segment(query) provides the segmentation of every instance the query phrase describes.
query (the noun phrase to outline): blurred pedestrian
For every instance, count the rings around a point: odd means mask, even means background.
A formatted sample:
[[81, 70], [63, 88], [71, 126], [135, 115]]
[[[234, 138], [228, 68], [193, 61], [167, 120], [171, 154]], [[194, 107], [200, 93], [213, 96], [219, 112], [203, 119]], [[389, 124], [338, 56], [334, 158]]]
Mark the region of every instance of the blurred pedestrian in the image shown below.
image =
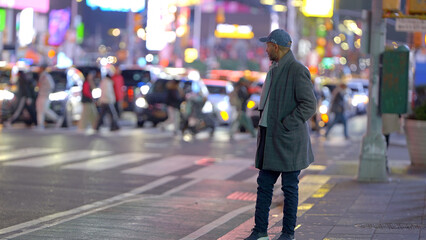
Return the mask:
[[300, 171], [308, 167], [314, 160], [309, 133], [309, 126], [307, 122], [316, 112], [316, 101], [309, 71], [305, 66], [296, 60], [290, 48], [292, 43], [290, 35], [282, 29], [276, 29], [266, 37], [260, 38], [260, 42], [266, 42], [266, 52], [273, 63], [266, 77], [259, 104], [260, 116], [258, 140], [256, 156], [255, 167], [259, 169], [257, 195], [255, 215], [255, 225], [250, 236], [245, 240], [262, 239], [269, 239], [267, 234], [269, 211], [272, 200], [274, 185], [281, 175], [284, 197], [283, 221], [282, 231], [279, 240], [287, 240], [294, 239], [294, 232], [296, 224], [298, 201], [298, 187]]
[[109, 113], [111, 121], [110, 130], [113, 131], [119, 130], [118, 120], [118, 116], [114, 106], [115, 100], [115, 96], [113, 84], [110, 73], [108, 73], [101, 81], [100, 83], [101, 95], [99, 99], [100, 107], [100, 112], [98, 118], [98, 120], [96, 126], [96, 131], [99, 131], [100, 128], [103, 123], [105, 115]]
[[120, 118], [123, 110], [122, 106], [124, 98], [124, 93], [123, 89], [124, 83], [124, 79], [121, 73], [121, 69], [119, 67], [115, 67], [114, 69], [114, 73], [112, 77], [112, 78], [114, 85], [114, 91], [116, 99], [116, 101], [114, 105], [117, 112], [119, 118]]
[[331, 100], [331, 106], [330, 111], [334, 114], [334, 118], [333, 119], [329, 124], [326, 131], [325, 136], [327, 138], [330, 131], [336, 123], [340, 123], [343, 124], [344, 130], [344, 135], [346, 139], [349, 139], [349, 137], [347, 129], [347, 115], [346, 111], [347, 109], [346, 105], [347, 99], [347, 90], [346, 92], [347, 87], [345, 83], [341, 83], [333, 90]]
[[[320, 80], [318, 77], [314, 79], [312, 79], [312, 83], [314, 87], [314, 92], [317, 102], [317, 109], [319, 109], [321, 105], [323, 96], [322, 97], [322, 93], [320, 85]], [[317, 134], [318, 136], [319, 134], [320, 127], [319, 125], [319, 121], [321, 118], [321, 114], [322, 113], [318, 112], [311, 118], [311, 130]]]
[[92, 71], [87, 74], [87, 75], [83, 83], [82, 90], [82, 106], [83, 108], [80, 121], [79, 120], [78, 128], [81, 132], [86, 130], [88, 125], [94, 130], [96, 127], [98, 112], [93, 98], [92, 93], [93, 90], [96, 86], [94, 82], [95, 74], [96, 76], [96, 71]]
[[203, 113], [203, 109], [206, 105], [207, 101], [207, 96], [206, 92], [205, 92], [198, 88], [199, 89], [194, 89], [185, 96], [185, 106], [181, 113], [181, 131], [183, 136], [187, 130], [194, 135], [204, 130], [209, 129], [210, 131], [210, 137], [213, 137], [216, 128], [216, 124], [215, 117], [207, 111]]
[[55, 82], [50, 74], [47, 70], [47, 65], [42, 65], [39, 70], [40, 70], [40, 75], [38, 83], [39, 90], [36, 102], [37, 116], [37, 128], [41, 130], [45, 128], [45, 120], [46, 118], [56, 123], [56, 127], [60, 127], [63, 123], [64, 117], [62, 116], [58, 116], [50, 107], [50, 101], [49, 96], [54, 90], [55, 86]]
[[27, 110], [30, 116], [30, 119], [27, 125], [31, 125], [32, 123], [37, 124], [36, 112], [34, 104], [34, 99], [35, 93], [33, 88], [31, 87], [32, 85], [27, 78], [25, 72], [19, 71], [17, 75], [18, 79], [18, 83], [17, 102], [18, 104], [14, 112], [10, 118], [5, 122], [5, 127], [9, 127], [19, 119], [22, 114], [24, 110]]
[[163, 130], [167, 129], [171, 129], [176, 136], [180, 130], [181, 118], [180, 105], [185, 99], [184, 93], [183, 89], [179, 85], [179, 80], [171, 80], [166, 84], [167, 92], [166, 100], [168, 117], [166, 121], [165, 121], [160, 125]]
[[382, 116], [382, 132], [385, 137], [386, 142], [386, 146], [389, 147], [390, 138], [390, 134], [396, 132], [400, 132], [401, 128], [400, 119], [400, 115], [396, 114], [383, 113]]
[[247, 103], [250, 97], [248, 90], [249, 81], [242, 76], [236, 84], [233, 91], [230, 95], [230, 102], [233, 107], [233, 114], [236, 113], [236, 117], [234, 116], [231, 123], [230, 130], [230, 139], [233, 140], [235, 131], [236, 133], [240, 127], [244, 127], [245, 130], [250, 133], [252, 137], [256, 136], [254, 129], [253, 124], [250, 118], [246, 113], [247, 107]]

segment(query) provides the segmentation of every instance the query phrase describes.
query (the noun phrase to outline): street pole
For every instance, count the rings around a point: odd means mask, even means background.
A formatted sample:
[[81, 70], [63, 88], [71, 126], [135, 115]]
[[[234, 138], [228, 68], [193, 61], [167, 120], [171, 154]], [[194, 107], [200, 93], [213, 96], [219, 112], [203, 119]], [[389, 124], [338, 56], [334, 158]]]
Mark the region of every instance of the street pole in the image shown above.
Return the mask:
[[387, 173], [386, 146], [385, 140], [382, 134], [382, 121], [379, 111], [379, 76], [380, 70], [379, 66], [380, 62], [380, 54], [384, 52], [385, 48], [386, 28], [385, 22], [382, 16], [382, 0], [373, 0], [372, 3], [371, 31], [370, 40], [370, 55], [371, 63], [370, 72], [369, 95], [367, 131], [362, 140], [362, 144], [358, 175], [358, 181], [367, 182], [384, 182], [388, 181]]
[[127, 47], [128, 53], [127, 60], [126, 64], [130, 66], [134, 64], [133, 59], [135, 55], [134, 52], [135, 48], [135, 44], [134, 27], [135, 26], [134, 21], [134, 12], [130, 11], [129, 11], [127, 15], [127, 27], [128, 43]]
[[3, 31], [0, 31], [0, 62], [3, 58], [2, 59], [3, 54], [3, 47], [4, 49], [3, 42]]
[[202, 15], [201, 10], [201, 6], [202, 5], [198, 4], [194, 6], [194, 24], [193, 43], [193, 48], [197, 49], [198, 52], [200, 52], [201, 31], [201, 19]]
[[76, 56], [76, 53], [79, 51], [75, 51], [76, 49], [76, 18], [78, 14], [78, 3], [76, 0], [72, 0], [71, 3], [71, 21], [70, 27], [71, 25], [71, 31], [74, 36], [72, 37], [74, 38], [72, 42], [71, 40], [71, 49], [74, 49], [74, 51], [70, 51], [71, 55], [72, 62], [75, 64], [75, 60], [80, 56]]

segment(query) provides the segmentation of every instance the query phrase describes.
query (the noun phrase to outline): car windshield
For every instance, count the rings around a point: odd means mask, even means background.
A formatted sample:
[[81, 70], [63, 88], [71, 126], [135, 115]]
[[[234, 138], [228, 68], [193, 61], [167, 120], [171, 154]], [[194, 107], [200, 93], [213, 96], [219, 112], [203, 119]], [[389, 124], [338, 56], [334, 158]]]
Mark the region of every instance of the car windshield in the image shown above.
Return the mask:
[[83, 77], [87, 77], [88, 73], [92, 71], [99, 72], [100, 72], [100, 71], [99, 67], [93, 66], [79, 66], [75, 68], [77, 68], [77, 69], [81, 71], [81, 73], [85, 76]]
[[207, 85], [207, 87], [209, 91], [210, 94], [227, 94], [226, 91], [226, 87], [223, 86], [219, 86]]
[[50, 72], [50, 74], [52, 77], [55, 83], [55, 85], [54, 92], [63, 91], [67, 90], [68, 87], [67, 82], [67, 77], [65, 72], [59, 71], [54, 71]]
[[6, 83], [6, 84], [10, 83], [10, 77], [11, 71], [9, 70], [0, 70], [0, 83], [4, 83], [2, 84]]
[[141, 83], [146, 83], [150, 81], [151, 80], [150, 73], [149, 71], [143, 70], [123, 70], [122, 73], [122, 75], [124, 79], [124, 84], [127, 86], [137, 86]]
[[162, 79], [158, 79], [153, 85], [151, 89], [152, 89], [152, 93], [154, 93], [165, 92], [167, 88], [166, 87], [167, 83], [171, 80]]
[[354, 93], [358, 93], [359, 91], [359, 89], [355, 87], [350, 87], [351, 91]]

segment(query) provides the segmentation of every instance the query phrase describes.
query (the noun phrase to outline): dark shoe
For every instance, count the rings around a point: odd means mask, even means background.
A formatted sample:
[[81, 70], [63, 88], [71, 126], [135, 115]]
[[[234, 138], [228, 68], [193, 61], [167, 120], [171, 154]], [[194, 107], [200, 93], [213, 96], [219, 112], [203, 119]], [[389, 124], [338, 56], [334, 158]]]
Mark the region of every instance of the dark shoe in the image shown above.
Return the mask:
[[251, 234], [246, 238], [243, 240], [269, 240], [269, 236], [268, 238], [267, 232], [260, 232], [253, 230]]
[[294, 235], [291, 235], [283, 232], [276, 240], [294, 240]]

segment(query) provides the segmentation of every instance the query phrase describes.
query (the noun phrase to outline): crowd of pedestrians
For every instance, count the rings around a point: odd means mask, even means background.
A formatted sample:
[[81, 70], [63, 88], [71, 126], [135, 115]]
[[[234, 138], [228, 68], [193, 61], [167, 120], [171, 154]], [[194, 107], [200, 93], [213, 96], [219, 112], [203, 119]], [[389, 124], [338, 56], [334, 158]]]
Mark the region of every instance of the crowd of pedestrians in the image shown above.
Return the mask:
[[[8, 119], [6, 119], [3, 125], [8, 128], [18, 121], [24, 119], [27, 126], [35, 125], [37, 130], [44, 130], [46, 126], [46, 121], [54, 123], [56, 128], [62, 127], [64, 122], [66, 111], [64, 110], [61, 116], [51, 109], [51, 101], [49, 97], [53, 92], [55, 88], [55, 82], [50, 73], [47, 65], [43, 65], [38, 68], [38, 79], [28, 79], [29, 74], [24, 71], [17, 72], [17, 89], [15, 105], [10, 109], [13, 111]], [[110, 130], [115, 131], [120, 129], [119, 124], [119, 117], [122, 111], [121, 107], [124, 96], [123, 89], [124, 81], [118, 68], [112, 68], [101, 80], [99, 86], [101, 90], [101, 94], [98, 100], [99, 111], [92, 94], [94, 89], [96, 88], [95, 79], [101, 78], [101, 73], [96, 71], [90, 72], [85, 77], [83, 81], [81, 94], [82, 110], [81, 116], [77, 126], [79, 131], [84, 132], [88, 130], [98, 131], [104, 122], [104, 119], [108, 114], [111, 120]], [[30, 117], [26, 117], [26, 111]]]
[[[105, 122], [109, 124], [110, 131], [120, 130], [119, 121], [122, 116], [124, 95], [124, 80], [119, 68], [111, 67], [103, 78], [98, 70], [90, 72], [84, 78], [81, 95], [82, 111], [77, 127], [79, 132], [98, 132]], [[24, 71], [19, 71], [17, 80], [18, 90], [15, 110], [5, 122], [3, 126], [8, 127], [20, 119], [26, 110], [26, 125], [35, 125], [39, 131], [45, 129], [47, 120], [57, 128], [63, 126], [64, 116], [59, 114], [52, 110], [49, 96], [55, 88], [55, 83], [46, 65], [39, 68], [39, 77], [36, 82], [28, 78]], [[167, 112], [167, 120], [159, 124], [160, 129], [171, 131], [175, 135], [183, 135], [191, 123], [191, 119], [203, 119], [203, 114], [201, 110], [207, 100], [206, 96], [200, 96], [195, 93], [185, 93], [178, 80], [171, 80], [166, 84], [167, 94], [166, 98]], [[251, 82], [243, 77], [238, 82], [234, 83], [233, 91], [229, 94], [229, 102], [232, 108], [228, 129], [230, 141], [234, 140], [235, 133], [244, 131], [254, 137], [258, 136], [252, 120], [247, 114], [247, 103], [250, 99], [251, 94], [249, 90]], [[347, 108], [348, 96], [347, 86], [342, 82], [332, 92], [330, 98], [329, 112], [330, 120], [323, 129], [322, 135], [328, 138], [330, 132], [336, 124], [342, 124], [344, 138], [349, 139], [347, 123], [349, 117]], [[385, 124], [384, 133], [388, 140], [389, 133], [396, 130]], [[97, 86], [102, 90], [99, 98], [95, 99], [92, 94]], [[317, 124], [316, 117], [312, 117], [312, 130], [320, 132]], [[319, 105], [322, 96], [319, 90], [314, 89], [315, 96]], [[208, 123], [212, 129], [213, 134], [215, 123]], [[260, 105], [264, 104], [265, 98], [261, 98]], [[393, 116], [388, 122], [395, 122]], [[185, 101], [184, 109], [180, 104]], [[103, 121], [108, 117], [110, 121]], [[97, 78], [99, 86], [95, 83]], [[33, 82], [37, 85], [35, 89]], [[33, 91], [38, 88], [38, 92]]]

